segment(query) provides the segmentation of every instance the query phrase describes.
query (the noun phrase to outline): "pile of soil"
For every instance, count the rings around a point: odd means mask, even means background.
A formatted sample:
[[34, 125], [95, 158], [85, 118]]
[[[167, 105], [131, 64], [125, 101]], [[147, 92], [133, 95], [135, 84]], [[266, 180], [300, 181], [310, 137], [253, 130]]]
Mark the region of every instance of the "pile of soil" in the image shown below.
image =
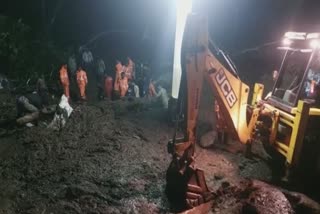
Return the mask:
[[10, 150], [11, 156], [3, 159], [0, 164], [0, 210], [4, 213], [130, 213], [153, 213], [165, 211], [166, 207], [163, 193], [165, 177], [165, 172], [170, 160], [166, 152], [167, 137], [161, 134], [168, 132], [167, 128], [156, 122], [147, 120], [141, 121], [137, 118], [129, 118], [125, 120], [114, 113], [110, 103], [101, 103], [97, 106], [83, 105], [76, 107], [66, 127], [60, 132], [54, 132], [41, 126], [26, 130], [18, 134], [16, 141]]
[[[42, 122], [37, 127], [20, 129], [13, 135], [1, 138], [0, 149], [3, 144], [8, 145], [5, 150], [0, 150], [0, 214], [29, 213], [53, 214], [58, 213], [95, 213], [99, 214], [120, 213], [148, 214], [155, 213], [170, 213], [169, 205], [164, 193], [165, 185], [165, 174], [171, 158], [167, 151], [167, 142], [171, 138], [172, 130], [167, 124], [162, 110], [140, 102], [121, 101], [114, 103], [104, 102], [74, 106], [74, 111], [65, 128], [58, 132], [47, 129]], [[248, 159], [243, 156], [243, 147], [237, 143], [226, 146], [216, 146], [212, 149], [197, 148], [196, 164], [205, 170], [208, 185], [214, 192], [214, 205], [211, 213], [293, 213], [296, 208], [291, 201], [297, 204], [299, 200], [288, 200], [286, 195], [279, 189], [260, 182], [252, 181], [252, 179], [271, 181], [271, 170], [263, 160], [258, 158]]]

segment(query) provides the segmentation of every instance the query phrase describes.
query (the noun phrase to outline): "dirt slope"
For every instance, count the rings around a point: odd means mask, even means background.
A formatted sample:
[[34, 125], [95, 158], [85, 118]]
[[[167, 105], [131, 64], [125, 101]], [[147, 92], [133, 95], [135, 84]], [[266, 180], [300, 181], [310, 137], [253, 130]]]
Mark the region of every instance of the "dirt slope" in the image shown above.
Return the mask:
[[[0, 139], [3, 145], [9, 145], [2, 154], [0, 165], [0, 214], [27, 213], [53, 214], [68, 213], [134, 213], [138, 214], [169, 213], [169, 206], [164, 195], [165, 181], [165, 173], [170, 161], [170, 157], [167, 153], [166, 148], [167, 141], [171, 136], [172, 130], [165, 124], [163, 111], [153, 108], [146, 111], [142, 104], [121, 101], [113, 104], [104, 102], [93, 105], [89, 104], [77, 106], [66, 126], [61, 132], [54, 132], [45, 128], [44, 124], [40, 123], [36, 128], [18, 130], [15, 135]], [[256, 158], [251, 160], [245, 158], [241, 152], [243, 148], [237, 144], [233, 144], [231, 149], [227, 147], [208, 149], [197, 148], [197, 164], [206, 170], [208, 184], [214, 192], [215, 198], [213, 213], [294, 213], [294, 208], [281, 191], [265, 184], [245, 179], [250, 178], [260, 179], [270, 181], [271, 172], [265, 162]]]
[[[0, 168], [1, 185], [3, 201], [5, 201], [4, 213], [98, 213], [125, 212], [132, 210], [147, 209], [152, 213], [153, 209], [158, 210], [162, 203], [162, 192], [164, 181], [165, 170], [169, 160], [166, 151], [166, 136], [161, 135], [159, 124], [144, 124], [137, 120], [124, 120], [120, 118], [116, 120], [111, 106], [104, 103], [100, 106], [78, 106], [65, 129], [59, 133], [41, 127], [37, 127], [21, 133], [16, 141], [11, 157], [1, 161]], [[151, 133], [143, 129], [154, 125], [154, 129]]]

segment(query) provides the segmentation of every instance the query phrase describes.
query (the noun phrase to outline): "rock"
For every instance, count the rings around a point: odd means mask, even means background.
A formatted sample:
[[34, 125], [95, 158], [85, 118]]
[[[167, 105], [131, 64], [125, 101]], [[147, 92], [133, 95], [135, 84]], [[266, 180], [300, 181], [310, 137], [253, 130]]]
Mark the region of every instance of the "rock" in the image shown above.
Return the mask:
[[133, 135], [133, 138], [140, 140], [142, 139], [138, 136], [136, 135]]
[[320, 204], [307, 196], [301, 193], [293, 192], [286, 190], [282, 190], [282, 191], [287, 198], [295, 209], [296, 210], [300, 212], [298, 213], [320, 213]]
[[254, 180], [252, 184], [255, 189], [250, 195], [247, 201], [247, 206], [245, 207], [245, 211], [250, 212], [248, 211], [254, 210], [258, 213], [278, 213], [289, 214], [294, 213], [294, 212], [290, 203], [283, 193], [278, 189], [277, 188], [267, 184], [266, 183]]
[[210, 131], [203, 135], [200, 139], [199, 144], [200, 146], [205, 148], [209, 147], [213, 145], [215, 140], [217, 136], [217, 132], [213, 130], [214, 131]]
[[223, 181], [221, 185], [223, 189], [224, 187], [224, 189], [229, 187], [230, 185], [230, 183], [226, 181], [224, 181], [224, 183]]
[[220, 172], [219, 174], [219, 172], [214, 174], [214, 177], [216, 180], [220, 180], [224, 178], [226, 176], [224, 174]]

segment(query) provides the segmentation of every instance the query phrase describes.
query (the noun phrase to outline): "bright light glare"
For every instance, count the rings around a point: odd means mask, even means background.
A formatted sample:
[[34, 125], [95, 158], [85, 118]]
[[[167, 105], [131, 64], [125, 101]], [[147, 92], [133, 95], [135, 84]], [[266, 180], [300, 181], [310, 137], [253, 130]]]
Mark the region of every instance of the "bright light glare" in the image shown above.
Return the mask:
[[310, 47], [314, 49], [316, 49], [320, 47], [320, 41], [318, 40], [312, 40], [310, 43]]
[[289, 46], [292, 44], [292, 40], [288, 39], [289, 38], [284, 38], [282, 42], [284, 44], [282, 45]]
[[286, 38], [298, 40], [305, 40], [305, 38], [307, 34], [308, 33], [302, 32], [286, 32], [285, 35]]
[[176, 0], [177, 11], [176, 16], [176, 31], [175, 38], [174, 59], [173, 71], [172, 88], [172, 97], [174, 98], [178, 98], [180, 82], [181, 78], [181, 50], [184, 31], [187, 18], [188, 14], [192, 11], [192, 0]]

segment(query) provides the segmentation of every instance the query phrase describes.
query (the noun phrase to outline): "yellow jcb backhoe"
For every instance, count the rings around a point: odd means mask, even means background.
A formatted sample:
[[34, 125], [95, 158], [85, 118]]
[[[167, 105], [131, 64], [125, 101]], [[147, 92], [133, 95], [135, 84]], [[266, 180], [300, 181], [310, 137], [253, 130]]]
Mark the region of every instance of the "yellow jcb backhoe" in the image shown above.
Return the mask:
[[196, 130], [202, 86], [204, 78], [208, 82], [212, 89], [215, 99], [218, 103], [221, 116], [226, 126], [226, 132], [235, 139], [244, 144], [250, 149], [250, 145], [258, 140], [263, 142], [268, 153], [280, 155], [279, 164], [285, 164], [287, 169], [304, 169], [303, 173], [306, 178], [312, 178], [315, 174], [319, 174], [320, 130], [320, 33], [289, 32], [285, 34], [283, 44], [279, 51], [283, 51], [283, 58], [277, 79], [270, 95], [263, 100], [262, 96], [264, 88], [263, 84], [255, 84], [252, 101], [248, 103], [249, 86], [241, 81], [232, 62], [228, 56], [211, 42], [208, 35], [207, 17], [191, 13], [188, 18], [185, 30], [181, 54], [181, 60], [182, 72], [178, 103], [179, 115], [184, 121], [184, 137], [179, 139], [173, 138], [168, 144], [168, 150], [172, 157], [172, 161], [167, 172], [166, 193], [174, 212], [199, 213], [207, 213], [211, 206], [212, 195], [205, 181], [205, 173], [195, 166], [195, 154]]

